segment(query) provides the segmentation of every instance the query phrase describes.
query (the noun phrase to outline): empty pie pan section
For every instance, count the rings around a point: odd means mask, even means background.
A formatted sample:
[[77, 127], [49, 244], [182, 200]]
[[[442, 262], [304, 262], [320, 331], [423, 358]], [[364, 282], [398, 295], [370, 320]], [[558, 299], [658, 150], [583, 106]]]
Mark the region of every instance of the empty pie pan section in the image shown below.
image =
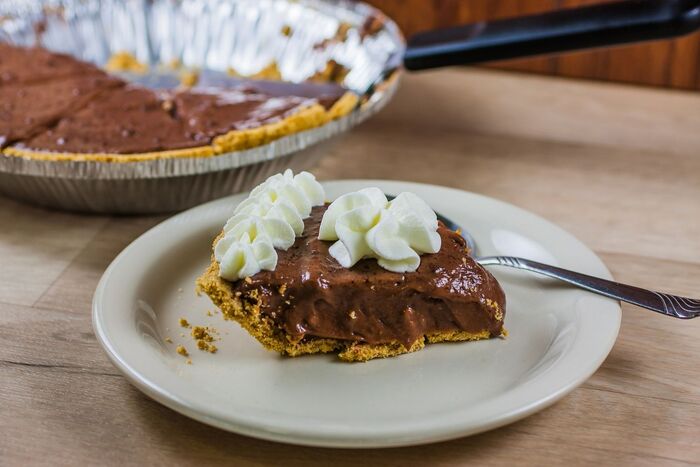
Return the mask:
[[[340, 84], [361, 96], [371, 86], [375, 91], [351, 112], [322, 126], [286, 136], [254, 148], [207, 157], [178, 157], [119, 163], [73, 160], [42, 160], [0, 154], [0, 193], [35, 204], [67, 210], [102, 213], [152, 213], [177, 211], [229, 194], [249, 189], [266, 177], [287, 167], [299, 170], [313, 166], [326, 150], [321, 143], [351, 128], [381, 109], [393, 95], [398, 85], [399, 73], [386, 73], [393, 58], [402, 54], [404, 41], [396, 25], [376, 10], [362, 3], [341, 1], [233, 0], [188, 1], [160, 0], [58, 0], [47, 7], [45, 2], [34, 0], [8, 0], [0, 4], [0, 41], [26, 46], [38, 43], [49, 50], [64, 53], [103, 66], [116, 52], [128, 52], [148, 67], [147, 73], [123, 75], [127, 80], [150, 87], [172, 87], [178, 84], [178, 74], [183, 70], [203, 70], [214, 74], [234, 71], [243, 75], [253, 75], [274, 64], [282, 80], [300, 83], [321, 70], [330, 61], [340, 64], [347, 72]], [[169, 72], [163, 64], [179, 63], [180, 70]], [[367, 29], [373, 18], [381, 18], [380, 27]]]

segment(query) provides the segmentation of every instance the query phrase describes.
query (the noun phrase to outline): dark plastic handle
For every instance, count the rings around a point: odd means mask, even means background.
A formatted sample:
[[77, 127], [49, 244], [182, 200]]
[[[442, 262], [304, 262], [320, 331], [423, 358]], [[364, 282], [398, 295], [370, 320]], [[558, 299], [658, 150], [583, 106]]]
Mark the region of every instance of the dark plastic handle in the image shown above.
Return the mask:
[[404, 57], [404, 66], [410, 70], [415, 70], [462, 64], [467, 64], [553, 53], [635, 42], [669, 38], [686, 34], [700, 29], [700, 0], [629, 0], [586, 7], [561, 10], [549, 13], [490, 22], [484, 22], [416, 34], [409, 39]]

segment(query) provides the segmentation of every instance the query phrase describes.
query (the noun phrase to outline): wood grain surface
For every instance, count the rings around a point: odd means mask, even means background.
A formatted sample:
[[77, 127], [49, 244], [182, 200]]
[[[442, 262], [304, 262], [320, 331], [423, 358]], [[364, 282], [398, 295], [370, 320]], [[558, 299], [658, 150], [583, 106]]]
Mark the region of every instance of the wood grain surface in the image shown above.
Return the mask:
[[[677, 39], [603, 49], [489, 64], [492, 67], [554, 75], [631, 83], [691, 90], [700, 89], [700, 33]], [[532, 14], [605, 2], [611, 0], [366, 0], [382, 10], [397, 22], [407, 37], [419, 31], [480, 21]]]
[[[394, 465], [398, 466], [513, 465], [687, 465], [700, 463], [700, 320], [683, 322], [625, 305], [620, 338], [605, 363], [588, 381], [552, 407], [512, 425], [477, 436], [427, 446], [361, 451], [293, 447], [232, 434], [192, 421], [152, 401], [130, 385], [110, 363], [93, 336], [90, 318], [91, 295], [106, 266], [129, 242], [165, 217], [104, 217], [55, 212], [0, 199], [0, 465], [207, 465], [217, 463], [236, 465]], [[383, 113], [336, 141], [315, 171], [322, 179], [375, 177], [434, 183], [484, 193], [533, 211], [568, 229], [596, 251], [619, 280], [682, 295], [700, 296], [700, 96], [677, 92], [647, 90], [488, 71], [454, 70], [407, 76], [395, 100]]]

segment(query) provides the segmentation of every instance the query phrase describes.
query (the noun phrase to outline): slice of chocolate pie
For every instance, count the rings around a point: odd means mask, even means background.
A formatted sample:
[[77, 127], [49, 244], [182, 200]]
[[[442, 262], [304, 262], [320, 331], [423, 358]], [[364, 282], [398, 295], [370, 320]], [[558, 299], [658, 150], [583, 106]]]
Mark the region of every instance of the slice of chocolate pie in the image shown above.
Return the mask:
[[243, 202], [214, 243], [214, 253], [210, 266], [198, 280], [198, 286], [222, 311], [226, 318], [235, 320], [266, 347], [290, 356], [322, 352], [336, 352], [344, 361], [362, 361], [420, 350], [427, 343], [484, 339], [504, 335], [505, 296], [495, 278], [471, 258], [464, 239], [436, 220], [432, 211], [416, 195], [402, 194], [390, 203], [378, 189], [369, 189], [343, 196], [330, 205], [323, 203], [322, 188], [310, 174], [302, 173], [294, 177], [289, 172], [273, 177], [252, 192], [250, 198]]

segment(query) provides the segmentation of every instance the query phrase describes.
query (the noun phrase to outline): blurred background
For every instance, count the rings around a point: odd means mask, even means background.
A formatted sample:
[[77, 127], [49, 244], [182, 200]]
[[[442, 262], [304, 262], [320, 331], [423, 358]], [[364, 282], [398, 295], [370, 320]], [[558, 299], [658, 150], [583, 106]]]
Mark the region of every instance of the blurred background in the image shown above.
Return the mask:
[[[670, 40], [584, 52], [570, 53], [558, 56], [494, 63], [487, 65], [496, 68], [570, 77], [593, 79], [689, 90], [700, 89], [700, 35], [694, 34], [675, 40]], [[406, 37], [420, 31], [479, 21], [540, 13], [565, 8], [604, 3], [610, 3], [603, 0], [366, 0], [371, 4], [379, 8], [396, 21]]]

